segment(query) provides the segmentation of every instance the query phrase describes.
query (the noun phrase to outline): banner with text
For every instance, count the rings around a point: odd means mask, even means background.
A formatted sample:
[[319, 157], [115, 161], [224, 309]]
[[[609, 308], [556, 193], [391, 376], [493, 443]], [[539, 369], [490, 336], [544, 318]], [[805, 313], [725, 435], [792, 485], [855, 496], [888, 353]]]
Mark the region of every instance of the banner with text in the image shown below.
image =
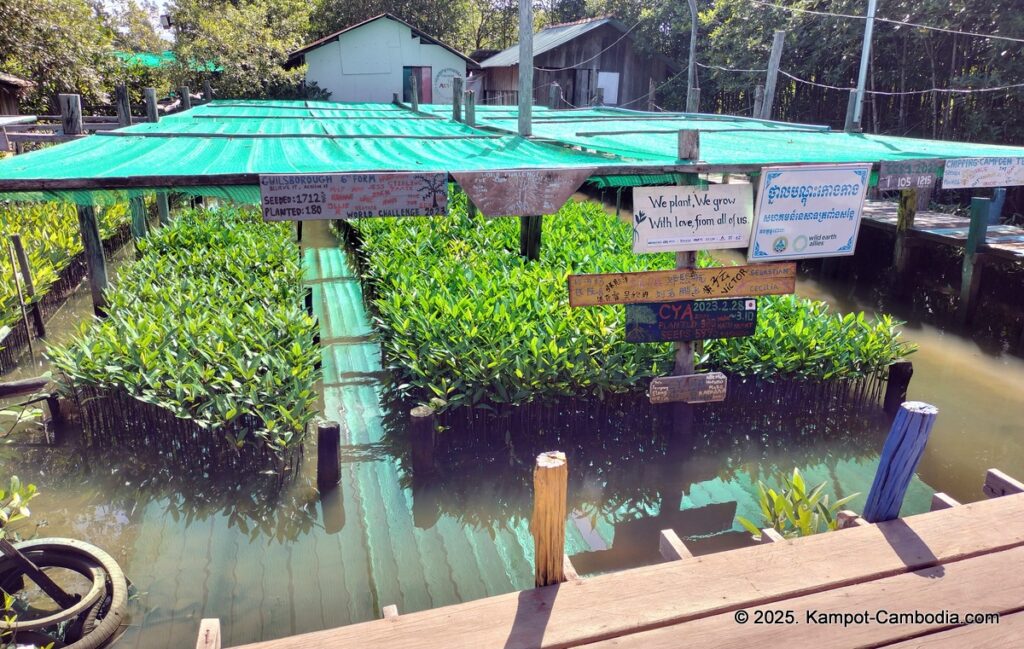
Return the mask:
[[447, 214], [448, 186], [446, 173], [417, 173], [396, 172], [375, 174], [357, 173], [284, 175], [260, 175], [260, 189], [263, 217], [265, 221], [294, 221], [328, 219], [348, 219], [370, 217], [433, 216]]
[[753, 212], [752, 189], [750, 184], [722, 184], [710, 186], [705, 189], [690, 186], [636, 187], [633, 191], [634, 224], [633, 229], [633, 253], [690, 251], [709, 249], [744, 248], [749, 244]]
[[871, 170], [871, 164], [840, 164], [784, 167], [765, 167], [762, 171], [752, 235], [748, 261], [771, 261], [853, 255]]
[[1024, 185], [1024, 158], [1018, 157], [985, 157], [981, 158], [970, 158], [950, 159], [945, 162], [942, 187], [946, 189], [1000, 187]]
[[672, 341], [686, 341], [750, 336], [755, 332], [757, 320], [757, 300], [753, 298], [734, 298], [643, 304], [629, 304], [625, 306], [626, 316], [626, 341], [633, 343]]

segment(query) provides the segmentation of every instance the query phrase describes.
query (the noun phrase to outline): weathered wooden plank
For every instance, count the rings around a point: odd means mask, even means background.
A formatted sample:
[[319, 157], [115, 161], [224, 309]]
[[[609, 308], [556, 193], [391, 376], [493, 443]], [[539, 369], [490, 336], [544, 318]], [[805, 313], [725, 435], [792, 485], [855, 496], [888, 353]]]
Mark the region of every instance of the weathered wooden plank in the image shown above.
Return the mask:
[[505, 216], [529, 216], [556, 213], [591, 174], [596, 173], [596, 168], [547, 169], [486, 171], [452, 171], [453, 176], [479, 210], [486, 216], [492, 217]]
[[991, 498], [1004, 496], [1010, 494], [1015, 494], [1024, 493], [1024, 483], [1013, 478], [1001, 471], [995, 468], [987, 470], [983, 491], [985, 495]]
[[219, 618], [206, 618], [201, 621], [199, 632], [196, 644], [196, 649], [221, 649], [221, 630]]
[[838, 529], [844, 529], [870, 525], [870, 523], [855, 512], [850, 510], [843, 510], [837, 513]]
[[936, 633], [929, 634], [894, 644], [887, 645], [888, 649], [964, 649], [970, 647], [983, 647], [987, 649], [1020, 649], [1020, 638], [1024, 637], [1024, 613], [1018, 612], [1008, 615], [1001, 615], [999, 624], [962, 626]]
[[786, 540], [778, 531], [773, 528], [763, 528], [761, 535], [761, 544], [782, 542]]
[[943, 492], [937, 492], [933, 494], [931, 502], [930, 511], [935, 511], [943, 509], [946, 509], [960, 505], [960, 503]]
[[[1024, 547], [961, 561], [746, 609], [746, 622], [740, 623], [736, 613], [725, 613], [686, 623], [621, 637], [588, 646], [598, 649], [610, 647], [647, 649], [678, 648], [683, 637], [687, 648], [705, 647], [745, 649], [752, 646], [773, 647], [827, 647], [831, 649], [876, 646], [958, 626], [950, 618], [933, 621], [909, 619], [907, 623], [886, 622], [901, 614], [949, 612], [959, 615], [981, 612], [1002, 613], [1017, 610], [1024, 597], [1024, 580], [1007, 568], [1024, 562]], [[793, 612], [793, 623], [763, 623], [781, 615], [783, 622], [787, 611]], [[853, 616], [862, 614], [866, 622], [854, 622]], [[830, 615], [839, 615], [839, 622], [828, 622]], [[843, 624], [843, 614], [851, 621]]]
[[[722, 401], [726, 398], [727, 388], [727, 376], [719, 372], [696, 374], [687, 374], [675, 376], [659, 377], [652, 379], [649, 389], [650, 402], [654, 404], [671, 403], [705, 403]], [[693, 364], [691, 359], [689, 366]]]
[[693, 555], [672, 528], [661, 531], [659, 535], [659, 553], [665, 561], [671, 561], [694, 557]]
[[897, 518], [908, 486], [923, 452], [938, 413], [938, 409], [926, 403], [910, 401], [901, 405], [883, 447], [879, 464], [864, 509], [863, 516], [869, 523]]
[[[709, 616], [935, 566], [1024, 545], [1024, 495], [1014, 495], [848, 530], [840, 534], [823, 534], [700, 557], [699, 561], [670, 562], [590, 578], [567, 587], [545, 587], [402, 616], [396, 621], [377, 621], [251, 645], [250, 649], [295, 649], [314, 646], [327, 648], [387, 646], [391, 649], [434, 646], [455, 647], [556, 647], [598, 641]], [[836, 557], [856, 557], [856, 561], [835, 561]], [[923, 580], [917, 575], [913, 580], [919, 589]]]

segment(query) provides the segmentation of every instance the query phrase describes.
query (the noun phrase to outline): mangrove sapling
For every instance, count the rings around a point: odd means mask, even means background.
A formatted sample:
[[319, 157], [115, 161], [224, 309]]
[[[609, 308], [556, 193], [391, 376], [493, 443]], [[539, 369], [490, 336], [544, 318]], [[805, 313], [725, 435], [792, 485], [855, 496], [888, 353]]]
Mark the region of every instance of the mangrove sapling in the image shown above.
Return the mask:
[[762, 517], [762, 523], [760, 527], [742, 516], [737, 516], [737, 521], [752, 534], [755, 540], [760, 540], [763, 528], [773, 528], [785, 538], [807, 536], [837, 529], [838, 525], [837, 515], [844, 505], [860, 494], [855, 493], [831, 502], [829, 496], [823, 492], [827, 483], [825, 482], [809, 489], [798, 469], [794, 468], [791, 476], [782, 476], [782, 486], [777, 490], [770, 487], [762, 481], [758, 481], [759, 505]]

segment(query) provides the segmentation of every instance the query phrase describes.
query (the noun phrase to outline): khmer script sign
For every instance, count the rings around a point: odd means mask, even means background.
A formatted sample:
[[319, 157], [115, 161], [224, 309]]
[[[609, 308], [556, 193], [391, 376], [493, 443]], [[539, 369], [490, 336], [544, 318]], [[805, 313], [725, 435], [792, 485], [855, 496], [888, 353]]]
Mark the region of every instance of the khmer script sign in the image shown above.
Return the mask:
[[633, 253], [648, 253], [703, 250], [708, 249], [745, 248], [749, 243], [753, 212], [752, 189], [750, 184], [718, 184], [702, 188], [693, 186], [638, 187], [633, 189]]

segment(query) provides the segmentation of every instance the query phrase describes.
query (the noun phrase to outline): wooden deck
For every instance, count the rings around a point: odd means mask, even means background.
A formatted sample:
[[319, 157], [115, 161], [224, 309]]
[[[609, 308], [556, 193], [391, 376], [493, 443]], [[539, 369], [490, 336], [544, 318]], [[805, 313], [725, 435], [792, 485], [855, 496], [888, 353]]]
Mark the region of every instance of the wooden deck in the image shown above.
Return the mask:
[[[963, 247], [966, 243], [971, 218], [927, 211], [917, 211], [911, 231], [915, 237], [957, 247]], [[1018, 261], [1024, 261], [1024, 228], [1010, 225], [989, 225], [986, 231], [986, 236], [978, 251]], [[864, 224], [895, 231], [897, 223], [897, 205], [892, 203], [869, 201], [864, 205], [863, 214]]]
[[[502, 647], [506, 649], [593, 645], [597, 647], [749, 647], [753, 646], [910, 647], [1020, 646], [1024, 623], [1024, 492], [980, 502], [952, 507], [902, 519], [661, 564], [333, 629], [250, 645], [247, 649], [276, 649], [364, 647]], [[894, 624], [875, 619], [860, 623], [813, 623], [807, 615], [878, 613], [1000, 613], [1000, 623], [966, 624], [964, 620]], [[792, 611], [794, 623], [758, 624], [758, 614]]]

